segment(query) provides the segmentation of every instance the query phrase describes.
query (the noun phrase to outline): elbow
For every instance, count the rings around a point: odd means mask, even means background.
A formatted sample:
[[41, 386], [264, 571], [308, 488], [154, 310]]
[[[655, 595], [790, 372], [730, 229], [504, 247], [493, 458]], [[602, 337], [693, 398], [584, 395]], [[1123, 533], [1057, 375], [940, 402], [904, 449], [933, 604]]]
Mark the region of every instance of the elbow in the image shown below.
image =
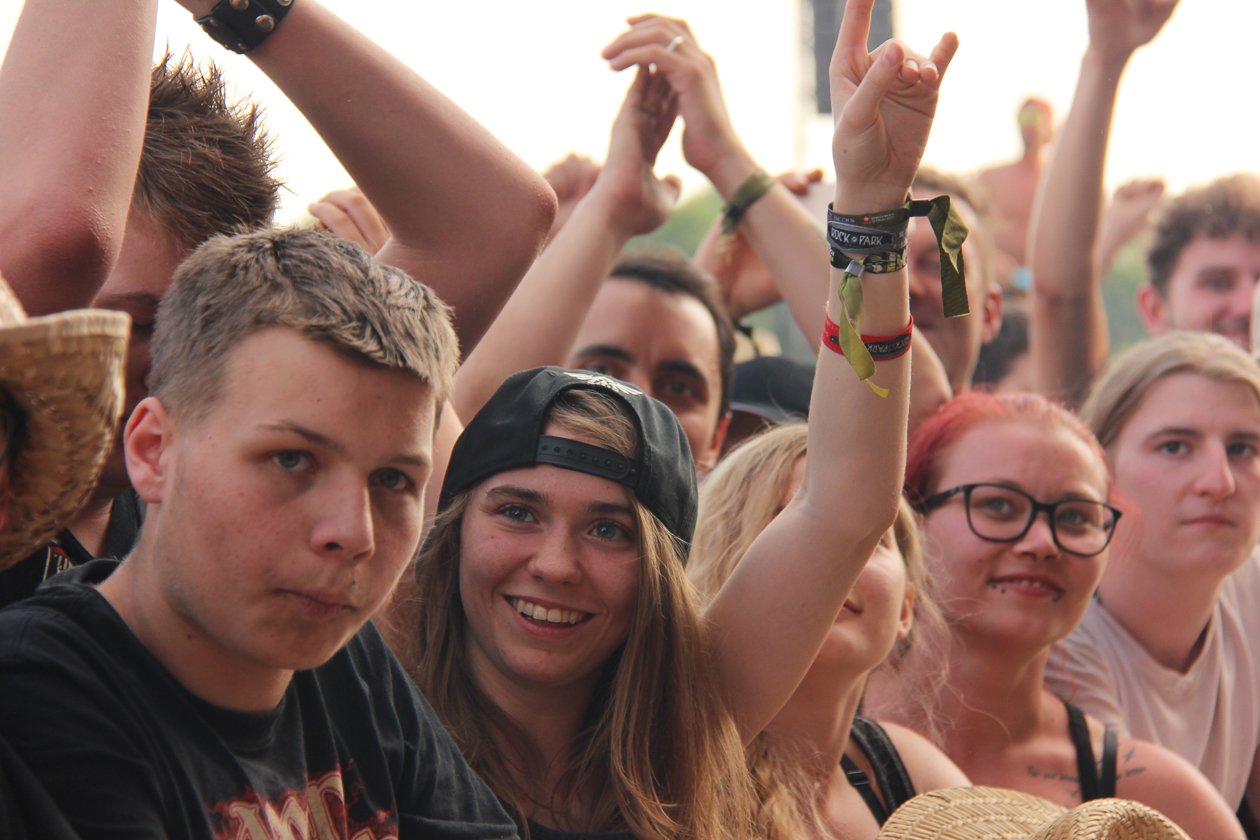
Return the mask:
[[52, 200], [19, 212], [0, 222], [0, 243], [4, 244], [1, 268], [32, 316], [63, 310], [90, 306], [113, 266], [121, 249], [122, 232], [97, 215], [78, 208], [68, 208]]

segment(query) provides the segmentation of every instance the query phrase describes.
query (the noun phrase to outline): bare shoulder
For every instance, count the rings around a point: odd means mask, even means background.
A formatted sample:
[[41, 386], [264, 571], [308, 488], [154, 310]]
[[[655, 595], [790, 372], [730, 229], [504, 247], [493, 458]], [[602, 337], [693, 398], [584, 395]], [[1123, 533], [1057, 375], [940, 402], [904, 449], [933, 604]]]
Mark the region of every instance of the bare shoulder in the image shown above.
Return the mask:
[[961, 769], [938, 747], [922, 735], [901, 725], [884, 721], [879, 721], [891, 740], [908, 772], [916, 790], [920, 792], [942, 788], [971, 785], [971, 781]]
[[1181, 826], [1192, 837], [1244, 838], [1244, 834], [1232, 809], [1197, 768], [1178, 754], [1151, 742], [1121, 736], [1118, 742], [1117, 769], [1117, 795], [1155, 807]]

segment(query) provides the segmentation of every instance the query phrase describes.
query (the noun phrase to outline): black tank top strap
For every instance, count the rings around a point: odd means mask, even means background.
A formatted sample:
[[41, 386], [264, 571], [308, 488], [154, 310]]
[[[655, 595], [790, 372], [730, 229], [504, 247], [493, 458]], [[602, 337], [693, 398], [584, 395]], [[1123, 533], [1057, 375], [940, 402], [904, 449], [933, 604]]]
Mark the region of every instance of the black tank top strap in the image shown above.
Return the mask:
[[890, 814], [906, 801], [915, 795], [915, 790], [903, 763], [886, 731], [877, 722], [857, 715], [853, 722], [850, 734], [851, 742], [865, 755], [874, 775], [874, 784], [880, 793], [877, 797], [869, 778], [847, 755], [842, 757], [841, 763], [851, 784], [864, 799], [879, 825], [883, 825]]
[[1095, 760], [1086, 717], [1078, 707], [1065, 702], [1069, 725], [1069, 734], [1075, 748], [1082, 802], [1115, 796], [1117, 775], [1117, 737], [1115, 731], [1107, 727], [1104, 732], [1101, 772]]

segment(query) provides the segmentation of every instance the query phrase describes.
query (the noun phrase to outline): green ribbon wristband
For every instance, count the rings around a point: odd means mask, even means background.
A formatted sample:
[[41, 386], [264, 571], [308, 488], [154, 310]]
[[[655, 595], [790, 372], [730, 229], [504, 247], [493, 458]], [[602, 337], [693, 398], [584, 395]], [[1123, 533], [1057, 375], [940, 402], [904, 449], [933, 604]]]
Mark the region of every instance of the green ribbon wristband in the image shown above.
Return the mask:
[[725, 207], [722, 214], [721, 233], [725, 235], [733, 234], [747, 209], [768, 192], [775, 183], [775, 178], [759, 168], [736, 189], [730, 201]]
[[[939, 196], [929, 200], [908, 200], [902, 207], [863, 216], [841, 216], [829, 210], [828, 221], [852, 225], [868, 226], [876, 230], [901, 227], [912, 217], [927, 217], [937, 240], [941, 266], [942, 306], [946, 318], [970, 314], [965, 283], [965, 268], [961, 248], [969, 231], [948, 196]], [[904, 258], [892, 253], [867, 255], [863, 260], [850, 259], [838, 286], [838, 296], [841, 309], [838, 325], [838, 341], [852, 369], [879, 396], [886, 397], [889, 392], [870, 381], [875, 371], [874, 362], [860, 336], [862, 304], [861, 274], [891, 273], [904, 267]], [[832, 264], [839, 268], [838, 254], [833, 254]]]

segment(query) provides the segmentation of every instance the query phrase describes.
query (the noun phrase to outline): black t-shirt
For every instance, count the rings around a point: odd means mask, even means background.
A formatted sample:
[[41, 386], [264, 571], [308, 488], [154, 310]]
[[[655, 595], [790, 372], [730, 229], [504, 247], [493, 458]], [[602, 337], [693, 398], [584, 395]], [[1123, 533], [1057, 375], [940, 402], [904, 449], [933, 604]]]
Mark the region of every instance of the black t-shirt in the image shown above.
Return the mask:
[[[42, 582], [69, 569], [88, 563], [94, 558], [69, 529], [63, 529], [49, 544], [38, 549], [16, 564], [0, 573], [0, 607], [15, 603], [31, 595]], [[100, 556], [120, 558], [131, 552], [137, 540], [142, 518], [141, 502], [133, 489], [114, 498]]]
[[453, 742], [370, 623], [324, 666], [296, 673], [278, 708], [263, 714], [240, 713], [213, 706], [184, 689], [143, 646], [93, 586], [57, 580], [17, 605], [0, 611], [0, 731], [84, 838], [263, 838], [301, 836], [324, 838], [515, 838], [516, 829], [486, 785], [468, 767]]
[[0, 838], [7, 840], [41, 840], [46, 837], [60, 840], [74, 840], [76, 835], [65, 818], [39, 782], [4, 740], [0, 738]]

